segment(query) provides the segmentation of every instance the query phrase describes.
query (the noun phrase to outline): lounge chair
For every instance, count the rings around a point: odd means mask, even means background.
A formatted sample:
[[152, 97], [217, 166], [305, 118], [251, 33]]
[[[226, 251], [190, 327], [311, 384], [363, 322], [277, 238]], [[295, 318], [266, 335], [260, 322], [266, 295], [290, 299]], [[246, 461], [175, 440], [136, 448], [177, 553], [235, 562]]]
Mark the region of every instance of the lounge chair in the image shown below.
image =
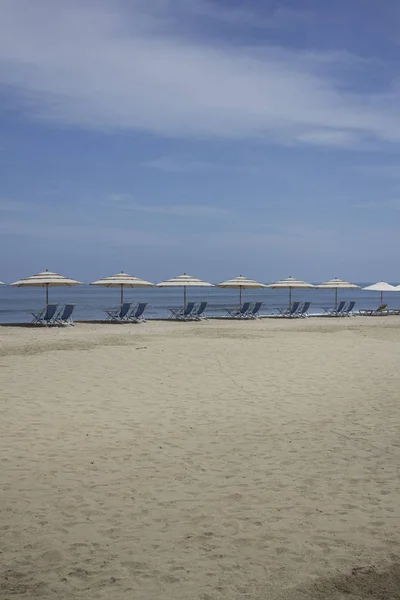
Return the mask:
[[72, 318], [72, 314], [74, 310], [76, 305], [74, 304], [66, 304], [58, 313], [55, 317], [55, 322], [60, 325], [74, 325]]
[[263, 303], [262, 301], [259, 301], [255, 303], [252, 309], [250, 309], [246, 315], [246, 318], [254, 319], [259, 318], [259, 312], [261, 307]]
[[400, 315], [400, 308], [391, 308], [387, 309], [387, 314], [390, 315]]
[[354, 316], [354, 315], [353, 311], [356, 303], [355, 301], [350, 301], [343, 311], [342, 310], [341, 316], [347, 316], [349, 317]]
[[391, 309], [387, 310], [387, 304], [382, 304], [376, 309], [360, 309], [358, 312], [359, 315], [366, 316], [373, 316], [386, 315], [390, 314], [390, 310]]
[[298, 301], [294, 301], [291, 306], [285, 309], [281, 309], [277, 308], [280, 314], [277, 316], [282, 317], [293, 317], [297, 316], [297, 311], [298, 313], [301, 303]]
[[295, 314], [294, 316], [297, 317], [302, 318], [306, 318], [310, 315], [308, 315], [308, 311], [311, 305], [311, 301], [307, 301], [303, 303], [303, 304]]
[[332, 309], [323, 308], [326, 314], [326, 316], [332, 316], [336, 317], [337, 316], [341, 316], [342, 313], [345, 308], [347, 302], [342, 300], [343, 301], [340, 301], [337, 307]]
[[57, 311], [59, 305], [49, 304], [42, 311], [35, 313], [32, 312], [31, 314], [33, 318], [31, 322], [32, 324], [43, 325], [49, 325], [54, 323], [54, 318]]
[[227, 308], [225, 309], [228, 313], [230, 317], [236, 319], [247, 318], [251, 306], [250, 302], [245, 302], [239, 309], [237, 308], [232, 308], [234, 309]]
[[185, 320], [189, 320], [193, 311], [195, 306], [195, 302], [188, 302], [186, 306], [186, 307], [173, 308], [169, 308], [170, 312], [171, 312], [170, 319]]
[[113, 322], [122, 322], [127, 320], [126, 318], [131, 308], [132, 302], [125, 302], [117, 309], [106, 309], [105, 311], [108, 315], [106, 320]]
[[204, 315], [205, 310], [209, 302], [205, 301], [201, 301], [203, 302], [200, 302], [196, 310], [191, 314], [191, 318], [195, 320], [202, 320], [207, 318]]
[[143, 315], [147, 305], [147, 303], [141, 302], [143, 303], [138, 303], [131, 311], [127, 317], [127, 320], [131, 322], [136, 323], [145, 322]]

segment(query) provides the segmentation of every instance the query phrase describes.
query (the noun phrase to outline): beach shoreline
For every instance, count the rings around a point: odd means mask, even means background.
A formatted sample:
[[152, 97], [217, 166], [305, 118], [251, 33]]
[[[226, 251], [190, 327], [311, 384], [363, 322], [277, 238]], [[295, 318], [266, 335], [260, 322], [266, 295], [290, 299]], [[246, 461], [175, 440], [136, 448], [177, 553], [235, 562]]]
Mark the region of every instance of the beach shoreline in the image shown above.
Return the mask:
[[315, 598], [337, 600], [346, 588], [348, 598], [398, 596], [400, 493], [398, 483], [400, 413], [398, 409], [400, 342], [400, 317], [385, 318], [221, 320], [187, 323], [153, 321], [143, 324], [82, 324], [60, 328], [0, 328], [0, 378], [1, 390], [0, 453], [3, 458], [1, 540], [3, 570], [0, 598], [19, 597], [62, 598], [168, 600]]

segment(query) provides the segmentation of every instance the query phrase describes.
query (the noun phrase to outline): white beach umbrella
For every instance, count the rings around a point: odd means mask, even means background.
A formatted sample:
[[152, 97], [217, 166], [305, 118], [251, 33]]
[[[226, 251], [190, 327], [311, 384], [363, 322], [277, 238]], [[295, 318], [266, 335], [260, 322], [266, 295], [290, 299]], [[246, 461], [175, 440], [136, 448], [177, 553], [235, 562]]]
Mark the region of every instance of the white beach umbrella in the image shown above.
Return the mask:
[[48, 291], [49, 287], [57, 287], [72, 286], [81, 285], [82, 283], [78, 281], [68, 278], [56, 273], [50, 272], [47, 270], [45, 271], [10, 284], [11, 286], [22, 287], [46, 287], [46, 307], [48, 303]]
[[335, 309], [337, 308], [337, 304], [338, 290], [341, 289], [360, 289], [360, 286], [337, 278], [333, 279], [323, 283], [316, 286], [316, 288], [321, 289], [335, 289]]
[[383, 299], [383, 294], [384, 292], [395, 291], [400, 291], [400, 286], [394, 286], [390, 284], [383, 281], [381, 281], [369, 286], [364, 287], [363, 290], [378, 291], [380, 292], [380, 301], [382, 305]]
[[289, 289], [289, 305], [291, 305], [292, 291], [294, 289], [310, 289], [316, 287], [311, 284], [294, 278], [290, 276], [290, 277], [281, 280], [271, 284], [266, 287], [276, 289]]
[[123, 302], [124, 287], [131, 288], [135, 288], [150, 287], [154, 285], [154, 284], [131, 275], [125, 273], [121, 271], [120, 273], [98, 280], [94, 282], [90, 283], [90, 285], [105, 287], [119, 287], [121, 291], [120, 292], [120, 299], [121, 305]]
[[157, 287], [183, 287], [184, 293], [184, 309], [186, 306], [187, 287], [213, 287], [213, 284], [204, 281], [184, 273], [185, 274], [164, 281], [157, 284], [156, 283]]
[[248, 278], [240, 275], [224, 282], [218, 283], [216, 287], [236, 289], [239, 289], [239, 299], [240, 307], [242, 304], [242, 289], [249, 289], [266, 288], [267, 285]]

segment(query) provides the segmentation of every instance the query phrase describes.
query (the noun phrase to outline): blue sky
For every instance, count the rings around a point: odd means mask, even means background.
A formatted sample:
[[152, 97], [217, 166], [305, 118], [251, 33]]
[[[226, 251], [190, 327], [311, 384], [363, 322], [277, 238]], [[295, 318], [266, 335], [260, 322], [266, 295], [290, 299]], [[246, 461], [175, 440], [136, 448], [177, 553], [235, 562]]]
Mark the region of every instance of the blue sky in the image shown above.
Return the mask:
[[290, 275], [315, 282], [336, 276], [357, 281], [389, 280], [400, 283], [400, 51], [400, 5], [397, 0], [361, 0], [325, 2], [318, 0], [47, 0], [2, 0], [0, 7], [0, 224], [1, 280], [10, 281], [47, 268], [88, 282], [121, 270], [155, 281], [184, 272], [218, 281], [241, 273], [267, 282]]

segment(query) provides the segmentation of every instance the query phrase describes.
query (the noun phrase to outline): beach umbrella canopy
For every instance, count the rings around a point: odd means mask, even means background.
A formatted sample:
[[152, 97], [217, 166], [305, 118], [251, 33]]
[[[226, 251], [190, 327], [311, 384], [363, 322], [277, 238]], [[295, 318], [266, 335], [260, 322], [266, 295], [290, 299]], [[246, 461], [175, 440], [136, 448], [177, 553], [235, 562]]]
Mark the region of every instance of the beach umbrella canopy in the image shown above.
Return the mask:
[[22, 287], [44, 287], [46, 290], [46, 306], [48, 303], [48, 291], [49, 287], [57, 287], [72, 286], [81, 285], [82, 283], [78, 281], [68, 278], [56, 273], [50, 272], [47, 270], [45, 271], [10, 284], [11, 286]]
[[274, 283], [268, 285], [267, 288], [278, 289], [289, 289], [289, 305], [291, 305], [292, 291], [294, 289], [300, 288], [301, 289], [310, 289], [316, 287], [311, 284], [294, 278], [290, 276], [290, 277], [281, 280]]
[[98, 280], [94, 282], [90, 283], [90, 285], [105, 287], [119, 287], [121, 291], [120, 301], [123, 302], [124, 287], [131, 288], [152, 287], [154, 284], [136, 277], [128, 274], [121, 271], [120, 273], [104, 278]]
[[360, 286], [337, 278], [333, 279], [323, 283], [316, 286], [315, 287], [319, 289], [335, 289], [335, 309], [337, 308], [337, 304], [338, 290], [341, 289], [360, 289]]
[[217, 287], [235, 289], [239, 289], [239, 302], [241, 307], [242, 301], [242, 290], [247, 289], [266, 288], [267, 285], [248, 278], [241, 275], [238, 276], [218, 284], [217, 283]]
[[400, 291], [400, 286], [394, 286], [390, 284], [383, 281], [381, 281], [372, 285], [364, 287], [363, 290], [378, 291], [380, 292], [381, 303], [382, 305], [383, 299], [383, 294], [384, 292], [395, 291]]
[[187, 287], [213, 287], [213, 284], [191, 276], [185, 273], [178, 276], [164, 281], [157, 284], [156, 283], [157, 287], [183, 287], [184, 293], [184, 308], [186, 308]]

